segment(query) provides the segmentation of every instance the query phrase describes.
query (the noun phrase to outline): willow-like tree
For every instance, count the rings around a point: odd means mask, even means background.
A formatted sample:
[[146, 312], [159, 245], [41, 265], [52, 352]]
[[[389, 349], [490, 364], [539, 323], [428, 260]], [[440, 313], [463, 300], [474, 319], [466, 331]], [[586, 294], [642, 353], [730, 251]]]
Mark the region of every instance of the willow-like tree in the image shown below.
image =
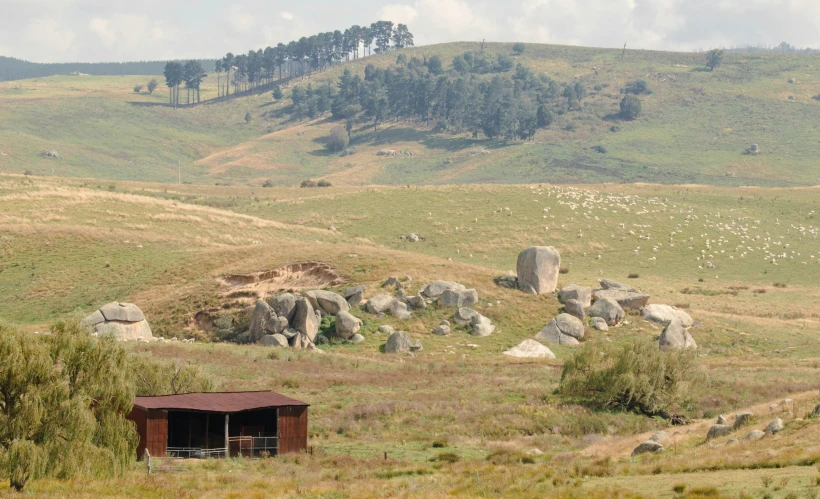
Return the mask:
[[134, 458], [138, 437], [135, 426], [125, 418], [132, 408], [135, 391], [126, 351], [111, 337], [94, 338], [78, 321], [58, 322], [52, 329], [52, 336], [37, 336], [0, 323], [0, 371], [0, 476], [8, 480], [12, 488], [21, 491], [29, 481], [43, 477], [70, 478], [79, 476], [106, 477], [120, 475]]

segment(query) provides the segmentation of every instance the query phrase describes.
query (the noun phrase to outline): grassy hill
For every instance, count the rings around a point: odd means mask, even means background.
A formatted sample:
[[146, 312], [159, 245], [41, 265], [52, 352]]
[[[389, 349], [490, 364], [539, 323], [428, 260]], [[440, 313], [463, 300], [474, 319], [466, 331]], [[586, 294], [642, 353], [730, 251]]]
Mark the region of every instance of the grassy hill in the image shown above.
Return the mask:
[[[517, 61], [560, 82], [580, 81], [591, 91], [581, 110], [561, 114], [549, 129], [539, 131], [532, 141], [508, 143], [440, 133], [406, 122], [387, 123], [376, 135], [366, 122], [354, 127], [355, 154], [343, 157], [326, 151], [322, 141], [334, 124], [325, 117], [309, 121], [291, 117], [290, 101], [272, 102], [269, 93], [226, 99], [175, 110], [165, 106], [167, 96], [162, 85], [153, 96], [133, 94], [132, 87], [148, 77], [56, 77], [0, 83], [0, 172], [129, 180], [174, 181], [180, 163], [184, 182], [261, 185], [265, 180], [291, 186], [306, 178], [327, 178], [336, 185], [544, 182], [634, 182], [776, 186], [814, 185], [820, 183], [820, 170], [816, 166], [820, 101], [811, 98], [820, 93], [820, 54], [727, 54], [723, 66], [710, 73], [703, 66], [704, 54], [639, 51], [602, 49], [529, 44]], [[642, 97], [643, 116], [632, 123], [614, 120], [625, 83], [641, 78], [647, 81], [653, 93]], [[367, 63], [385, 67], [395, 62], [396, 52], [355, 61], [286, 85], [285, 94], [291, 85], [334, 81], [345, 67], [362, 74]], [[408, 57], [439, 55], [448, 67], [454, 56], [480, 47], [474, 43], [452, 43], [403, 50]], [[379, 157], [375, 153], [386, 148], [413, 152], [413, 157]], [[216, 77], [210, 76], [203, 85], [203, 100], [216, 95]], [[512, 55], [511, 44], [487, 44], [485, 52]], [[758, 155], [743, 154], [752, 142], [761, 147]], [[54, 149], [61, 158], [46, 158], [42, 152]], [[244, 122], [246, 112], [253, 116], [249, 125]]]

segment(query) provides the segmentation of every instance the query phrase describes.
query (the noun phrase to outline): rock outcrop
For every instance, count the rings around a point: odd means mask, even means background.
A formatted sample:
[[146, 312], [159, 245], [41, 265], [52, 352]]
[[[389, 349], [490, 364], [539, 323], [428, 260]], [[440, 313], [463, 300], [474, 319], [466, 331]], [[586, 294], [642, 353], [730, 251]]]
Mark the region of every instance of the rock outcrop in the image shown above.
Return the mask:
[[662, 350], [672, 349], [697, 348], [695, 341], [689, 332], [683, 327], [679, 321], [674, 320], [665, 327], [659, 339], [659, 348]]
[[608, 326], [616, 326], [625, 316], [625, 312], [621, 306], [614, 300], [607, 298], [603, 298], [598, 300], [590, 307], [585, 311], [588, 316], [593, 317], [598, 317], [604, 320]]
[[336, 316], [335, 323], [335, 331], [337, 336], [343, 339], [350, 340], [360, 329], [362, 325], [362, 321], [348, 312], [344, 311], [340, 311]]
[[82, 323], [93, 328], [96, 335], [112, 334], [118, 339], [122, 340], [143, 341], [150, 341], [154, 339], [150, 326], [143, 313], [136, 305], [128, 303], [110, 302], [86, 317]]
[[566, 304], [567, 301], [571, 299], [577, 300], [585, 309], [591, 306], [592, 294], [592, 288], [580, 286], [575, 284], [571, 284], [563, 287], [558, 293], [558, 298], [559, 302]]
[[534, 246], [522, 251], [518, 256], [516, 267], [519, 289], [528, 293], [540, 295], [552, 293], [556, 289], [560, 265], [560, 254], [556, 248], [549, 246]]
[[422, 347], [421, 343], [417, 340], [413, 339], [404, 331], [396, 331], [389, 336], [384, 346], [384, 353], [400, 353], [420, 351]]
[[478, 303], [478, 292], [474, 289], [458, 290], [448, 289], [440, 294], [438, 301], [439, 305], [446, 307], [457, 307], [459, 308], [469, 306]]
[[635, 456], [646, 453], [661, 453], [664, 449], [663, 445], [655, 441], [650, 440], [640, 444], [633, 450], [631, 455], [634, 457]]
[[504, 355], [520, 358], [540, 358], [555, 359], [556, 357], [550, 349], [544, 345], [532, 339], [526, 339], [519, 343], [518, 345], [503, 352]]
[[584, 335], [584, 324], [578, 319], [568, 314], [560, 314], [552, 320], [536, 335], [535, 339], [553, 344], [562, 345], [578, 345], [580, 340]]
[[646, 320], [660, 324], [666, 325], [676, 320], [681, 323], [682, 326], [686, 328], [692, 327], [693, 321], [690, 315], [684, 311], [680, 310], [673, 306], [662, 304], [648, 304], [640, 310], [642, 317]]
[[462, 291], [466, 290], [465, 286], [457, 282], [438, 280], [426, 285], [421, 289], [420, 294], [428, 298], [434, 299], [438, 299], [445, 290]]

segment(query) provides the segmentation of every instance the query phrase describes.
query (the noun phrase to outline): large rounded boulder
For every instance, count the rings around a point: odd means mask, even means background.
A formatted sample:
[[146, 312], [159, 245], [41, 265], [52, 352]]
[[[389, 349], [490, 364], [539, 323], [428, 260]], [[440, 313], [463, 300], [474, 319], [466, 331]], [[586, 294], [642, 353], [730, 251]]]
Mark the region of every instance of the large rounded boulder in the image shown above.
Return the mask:
[[688, 331], [683, 326], [678, 320], [674, 320], [667, 325], [660, 336], [659, 341], [659, 346], [660, 350], [697, 348], [695, 341]]
[[535, 246], [526, 249], [518, 255], [517, 264], [518, 288], [528, 293], [539, 295], [552, 293], [556, 289], [560, 265], [560, 255], [557, 249], [551, 246]]
[[625, 312], [621, 306], [616, 301], [609, 298], [601, 298], [596, 301], [586, 311], [587, 315], [594, 318], [597, 317], [603, 319], [608, 326], [616, 326], [625, 316]]
[[84, 319], [83, 324], [93, 327], [96, 335], [111, 334], [121, 340], [140, 340], [149, 341], [154, 339], [150, 326], [141, 310], [136, 305], [129, 303], [112, 302], [104, 305]]
[[578, 345], [580, 340], [584, 335], [584, 325], [579, 319], [571, 315], [565, 313], [559, 315], [552, 320], [536, 335], [535, 339], [553, 344], [562, 345]]

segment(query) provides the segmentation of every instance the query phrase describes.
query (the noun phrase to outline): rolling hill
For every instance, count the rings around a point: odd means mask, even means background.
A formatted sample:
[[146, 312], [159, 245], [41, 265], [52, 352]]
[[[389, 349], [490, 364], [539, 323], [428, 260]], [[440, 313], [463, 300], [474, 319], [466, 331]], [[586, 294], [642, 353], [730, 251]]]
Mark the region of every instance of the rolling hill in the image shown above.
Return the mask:
[[[395, 63], [397, 52], [371, 56], [293, 82], [283, 82], [286, 98], [275, 103], [267, 92], [208, 101], [196, 106], [169, 109], [163, 85], [153, 95], [133, 93], [133, 85], [147, 82], [147, 76], [64, 76], [0, 83], [0, 172], [127, 180], [174, 181], [180, 168], [183, 182], [214, 183], [295, 185], [305, 178], [326, 178], [336, 185], [556, 182], [599, 182], [781, 186], [814, 185], [820, 183], [816, 159], [819, 146], [820, 101], [812, 98], [820, 92], [820, 54], [727, 54], [723, 65], [711, 73], [703, 67], [704, 54], [602, 49], [530, 44], [515, 61], [560, 83], [579, 81], [590, 91], [581, 109], [560, 114], [548, 129], [539, 130], [532, 140], [507, 142], [439, 132], [412, 122], [392, 120], [374, 134], [370, 123], [355, 123], [352, 144], [355, 154], [344, 156], [326, 151], [323, 140], [335, 123], [328, 114], [311, 121], [294, 114], [288, 95], [293, 86], [335, 81], [345, 67], [361, 75], [367, 63], [383, 68]], [[615, 119], [625, 84], [643, 78], [653, 93], [641, 96], [643, 115], [632, 123]], [[454, 43], [405, 49], [399, 53], [420, 58], [438, 55], [447, 69], [454, 56], [480, 47], [474, 43]], [[513, 55], [511, 44], [487, 44], [487, 53]], [[216, 77], [207, 78], [201, 98], [208, 99], [216, 96]], [[382, 148], [410, 152], [412, 156], [376, 156]], [[759, 144], [759, 154], [744, 154], [752, 143]], [[57, 150], [59, 159], [44, 156], [43, 152]], [[243, 121], [246, 113], [252, 114], [250, 124]]]

